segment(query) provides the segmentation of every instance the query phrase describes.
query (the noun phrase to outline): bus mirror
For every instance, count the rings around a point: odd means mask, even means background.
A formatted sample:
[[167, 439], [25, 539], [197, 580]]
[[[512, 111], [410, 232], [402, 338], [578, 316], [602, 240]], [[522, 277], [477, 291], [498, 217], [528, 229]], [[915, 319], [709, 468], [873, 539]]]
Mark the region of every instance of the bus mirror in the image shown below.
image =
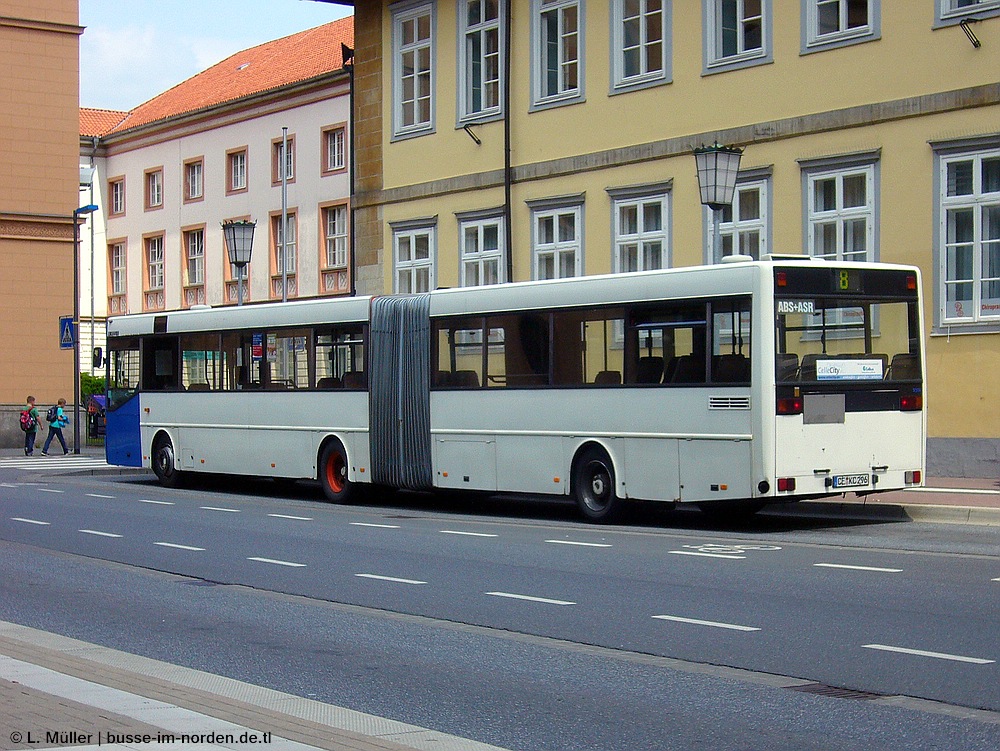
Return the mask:
[[93, 368], [99, 368], [103, 367], [104, 362], [103, 351], [102, 347], [98, 346], [94, 346], [92, 356]]

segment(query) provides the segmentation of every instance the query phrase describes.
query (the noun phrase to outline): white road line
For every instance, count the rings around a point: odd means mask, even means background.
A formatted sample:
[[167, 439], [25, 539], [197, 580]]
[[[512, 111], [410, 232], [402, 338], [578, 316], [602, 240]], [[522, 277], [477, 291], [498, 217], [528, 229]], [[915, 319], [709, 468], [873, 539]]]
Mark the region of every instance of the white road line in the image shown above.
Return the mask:
[[237, 513], [241, 511], [240, 509], [219, 507], [205, 506], [201, 506], [200, 509], [207, 510], [224, 512], [228, 512]]
[[708, 553], [692, 551], [671, 550], [673, 551], [667, 551], [672, 554], [705, 557], [738, 560], [745, 559], [746, 556], [720, 554], [714, 553]]
[[306, 564], [273, 559], [260, 557], [248, 557], [247, 560], [273, 564], [289, 567], [306, 567]]
[[439, 530], [439, 533], [444, 534], [475, 537], [484, 538], [498, 538], [497, 534], [484, 533], [450, 530]]
[[148, 504], [163, 505], [175, 505], [174, 502], [161, 501], [157, 500], [141, 499], [137, 499], [137, 502]]
[[351, 522], [350, 525], [354, 526], [375, 528], [392, 529], [398, 529], [401, 527], [399, 525], [395, 525], [381, 524], [371, 523]]
[[311, 521], [314, 518], [308, 517], [289, 515], [273, 513], [269, 513], [268, 516], [270, 517], [286, 519], [295, 520]]
[[79, 529], [78, 531], [82, 533], [99, 536], [113, 538], [122, 538], [124, 535], [112, 533], [88, 529]]
[[991, 664], [995, 662], [994, 660], [920, 650], [899, 647], [879, 644], [867, 644], [862, 647], [877, 650], [947, 660], [980, 665]]
[[356, 573], [356, 577], [376, 580], [390, 582], [414, 585], [424, 585], [429, 582], [424, 581], [393, 577], [361, 573]]
[[558, 605], [562, 606], [575, 605], [575, 602], [552, 599], [525, 595], [503, 592], [486, 592], [485, 595], [504, 598], [520, 600], [539, 603]]
[[742, 625], [708, 621], [689, 618], [666, 615], [654, 615], [653, 618], [663, 620], [689, 624], [747, 632], [761, 631], [760, 628], [746, 626]]
[[992, 581], [1000, 582], [1000, 578], [994, 578], [996, 579], [992, 579]]
[[116, 497], [114, 496], [89, 493], [84, 495], [88, 497], [103, 499], [113, 499]]
[[18, 484], [10, 483], [0, 483], [0, 487], [9, 488], [16, 488], [20, 486]]
[[204, 548], [172, 543], [166, 542], [155, 542], [154, 545], [177, 549], [192, 551], [204, 551]]
[[50, 522], [18, 517], [12, 517], [11, 519], [14, 521], [38, 525], [51, 525]]
[[955, 494], [969, 494], [992, 495], [1000, 495], [1000, 490], [959, 488], [942, 488], [920, 487], [904, 489], [908, 492], [936, 493]]
[[814, 566], [819, 567], [863, 571], [874, 572], [895, 573], [899, 573], [903, 571], [902, 569], [892, 568], [872, 567], [853, 565], [826, 563], [815, 563]]
[[613, 546], [609, 544], [585, 542], [566, 540], [549, 539], [544, 541], [547, 543], [575, 546], [587, 547], [604, 548], [609, 548]]
[[62, 490], [56, 489], [42, 488], [38, 488], [38, 492], [56, 493], [60, 494], [65, 492]]

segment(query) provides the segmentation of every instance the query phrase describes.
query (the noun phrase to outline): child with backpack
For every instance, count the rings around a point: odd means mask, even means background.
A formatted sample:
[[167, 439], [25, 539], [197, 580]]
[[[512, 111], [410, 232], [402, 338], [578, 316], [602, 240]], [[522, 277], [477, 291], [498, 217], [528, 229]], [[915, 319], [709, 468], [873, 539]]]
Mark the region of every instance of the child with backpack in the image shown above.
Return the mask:
[[64, 409], [66, 402], [65, 398], [60, 398], [55, 406], [51, 407], [46, 414], [46, 419], [49, 423], [49, 432], [42, 451], [42, 456], [49, 456], [48, 450], [53, 439], [57, 437], [64, 450], [64, 455], [69, 453], [67, 445], [62, 433], [62, 428], [66, 427], [69, 423], [68, 417], [66, 417]]
[[39, 420], [39, 415], [34, 396], [29, 395], [26, 400], [26, 408], [21, 412], [20, 419], [20, 426], [25, 435], [24, 451], [26, 456], [31, 456], [33, 453]]

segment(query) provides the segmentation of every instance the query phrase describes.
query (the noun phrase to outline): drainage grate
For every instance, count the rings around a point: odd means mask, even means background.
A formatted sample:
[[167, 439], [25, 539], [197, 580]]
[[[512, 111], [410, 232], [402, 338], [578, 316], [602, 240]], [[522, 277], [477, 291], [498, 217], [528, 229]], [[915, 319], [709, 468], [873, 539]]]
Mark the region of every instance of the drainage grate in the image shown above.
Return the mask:
[[835, 687], [819, 683], [806, 684], [806, 685], [789, 687], [791, 690], [833, 698], [840, 698], [862, 700], [869, 700], [881, 698], [881, 694], [849, 689]]

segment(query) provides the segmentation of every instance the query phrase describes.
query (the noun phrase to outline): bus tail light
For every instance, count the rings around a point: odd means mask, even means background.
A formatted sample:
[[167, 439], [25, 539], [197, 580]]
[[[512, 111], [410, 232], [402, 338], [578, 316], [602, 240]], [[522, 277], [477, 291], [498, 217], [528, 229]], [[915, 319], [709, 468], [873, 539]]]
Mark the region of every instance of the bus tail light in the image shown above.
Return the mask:
[[906, 280], [906, 286], [907, 290], [911, 291], [915, 291], [917, 288], [917, 282], [916, 275], [907, 275]]
[[913, 394], [911, 395], [903, 395], [900, 399], [900, 411], [918, 411], [922, 409], [922, 395]]
[[777, 414], [782, 415], [795, 415], [802, 414], [803, 410], [803, 400], [801, 396], [796, 397], [785, 397], [777, 399], [776, 408]]
[[776, 283], [777, 287], [787, 287], [787, 276], [786, 272], [782, 271], [777, 271], [775, 275]]
[[786, 478], [778, 478], [777, 483], [777, 488], [779, 492], [794, 492], [796, 488], [796, 481], [794, 477], [788, 477]]
[[920, 485], [922, 478], [922, 474], [920, 470], [916, 471], [906, 471], [904, 474], [904, 480], [906, 484]]

